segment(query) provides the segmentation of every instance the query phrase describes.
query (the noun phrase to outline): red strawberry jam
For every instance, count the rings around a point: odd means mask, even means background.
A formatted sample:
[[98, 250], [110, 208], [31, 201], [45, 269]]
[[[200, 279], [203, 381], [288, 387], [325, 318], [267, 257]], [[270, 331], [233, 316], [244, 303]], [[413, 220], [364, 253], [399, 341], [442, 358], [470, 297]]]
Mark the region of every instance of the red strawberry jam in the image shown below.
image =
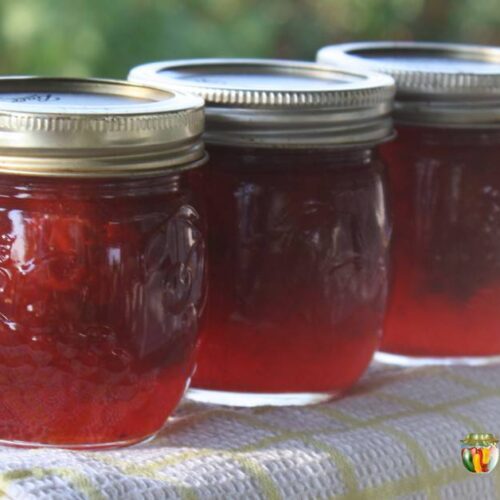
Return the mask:
[[0, 176], [0, 438], [4, 440], [68, 445], [133, 442], [157, 431], [181, 398], [193, 369], [199, 317], [204, 298], [204, 228], [190, 187], [194, 173], [131, 181], [86, 181], [26, 179], [15, 176]]
[[384, 196], [385, 190], [382, 167], [369, 150], [333, 152], [251, 149], [211, 147], [205, 187], [210, 228], [209, 245], [211, 289], [207, 324], [193, 384], [196, 388], [242, 392], [330, 392], [343, 390], [353, 384], [369, 364], [380, 338], [387, 286], [387, 247], [389, 232]]
[[210, 285], [209, 310], [195, 376], [187, 397], [197, 401], [243, 406], [307, 404], [328, 400], [351, 387], [366, 369], [379, 343], [386, 300], [389, 231], [384, 172], [374, 148], [394, 135], [390, 115], [394, 89], [393, 79], [376, 73], [354, 72], [296, 61], [237, 59], [207, 59], [151, 63], [134, 68], [128, 77], [133, 81], [181, 89], [204, 97], [207, 109], [206, 143], [211, 159], [207, 162], [205, 188], [209, 226]]
[[394, 223], [394, 241], [392, 254], [394, 267], [392, 292], [389, 300], [383, 342], [377, 360], [400, 364], [446, 364], [457, 363], [480, 364], [500, 361], [500, 92], [500, 47], [431, 42], [380, 41], [376, 42], [358, 42], [325, 47], [317, 53], [318, 61], [385, 73], [394, 77], [396, 88], [394, 119], [398, 135], [394, 141], [383, 146], [382, 155], [388, 166]]
[[500, 317], [498, 305], [500, 288], [500, 132], [483, 130], [447, 130], [400, 126], [398, 140], [383, 146], [382, 153], [388, 165], [394, 215], [393, 265], [393, 285], [388, 310], [382, 347], [387, 352], [419, 356], [486, 356], [500, 353]]
[[198, 98], [117, 81], [39, 78], [0, 79], [0, 423], [0, 443], [18, 446], [50, 446], [76, 448], [105, 448], [136, 443], [156, 434], [179, 402], [194, 370], [199, 327], [206, 299], [205, 219], [195, 192], [205, 154], [201, 138], [204, 122], [203, 101]]

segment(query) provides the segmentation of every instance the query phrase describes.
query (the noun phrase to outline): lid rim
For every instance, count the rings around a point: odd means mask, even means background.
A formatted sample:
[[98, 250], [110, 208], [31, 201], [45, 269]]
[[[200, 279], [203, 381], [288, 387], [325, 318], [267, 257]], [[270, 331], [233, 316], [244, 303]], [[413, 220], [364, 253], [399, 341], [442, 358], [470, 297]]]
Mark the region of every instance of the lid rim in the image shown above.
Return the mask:
[[[492, 80], [500, 80], [500, 47], [474, 45], [437, 43], [431, 42], [355, 42], [351, 43], [325, 46], [317, 51], [316, 61], [322, 64], [344, 64], [348, 67], [376, 71], [392, 76], [395, 80], [398, 93], [409, 91], [417, 93], [434, 92], [438, 86], [443, 92], [457, 92], [465, 90], [473, 91], [477, 85], [487, 85], [484, 89], [490, 88], [498, 93], [498, 88]], [[353, 52], [367, 52], [372, 50], [375, 52], [383, 50], [410, 56], [417, 51], [425, 53], [431, 51], [436, 53], [430, 55], [447, 56], [454, 60], [461, 60], [459, 56], [472, 54], [476, 53], [476, 60], [486, 62], [497, 63], [497, 71], [489, 73], [460, 70], [446, 71], [442, 70], [438, 71], [434, 68], [424, 70], [416, 67], [398, 66], [398, 62], [386, 62], [357, 55]]]
[[46, 156], [42, 157], [31, 155], [20, 156], [15, 154], [9, 155], [7, 151], [0, 151], [0, 174], [11, 174], [27, 176], [93, 178], [144, 176], [162, 175], [172, 171], [193, 169], [206, 163], [208, 156], [205, 150], [202, 140], [181, 152], [177, 150], [173, 153], [170, 149], [165, 151], [159, 151], [154, 154], [143, 154], [139, 153], [126, 155], [92, 156], [83, 157], [63, 155], [59, 156]]
[[[64, 169], [55, 165], [62, 159], [70, 164], [69, 170], [79, 167], [81, 176], [101, 175], [94, 167], [102, 169], [102, 177], [107, 175], [120, 161], [124, 173], [142, 172], [151, 162], [151, 155], [165, 158], [165, 167], [182, 164], [199, 154], [198, 149], [203, 149], [201, 136], [204, 129], [204, 104], [201, 98], [169, 89], [163, 90], [118, 80], [66, 78], [22, 77], [0, 77], [0, 163], [10, 163], [9, 173], [15, 173], [14, 165], [21, 172], [32, 170], [33, 175], [64, 175]], [[143, 158], [144, 164], [140, 164], [139, 158]]]
[[[500, 47], [432, 42], [386, 42], [358, 42], [326, 46], [319, 50], [316, 57], [322, 64], [344, 64], [348, 67], [361, 68], [380, 71], [393, 77], [396, 83], [395, 117], [396, 121], [403, 119], [407, 122], [419, 123], [461, 125], [473, 125], [492, 124], [500, 113]], [[412, 67], [412, 58], [416, 55], [444, 57], [457, 61], [477, 61], [492, 65], [489, 72], [467, 69], [458, 69], [455, 65], [448, 70], [431, 66], [423, 69], [419, 66]], [[376, 54], [402, 56], [401, 63], [397, 59], [387, 62], [376, 58]], [[458, 111], [456, 106], [462, 100], [468, 102]], [[370, 50], [375, 57], [371, 58], [367, 57]], [[484, 109], [485, 100], [489, 105], [488, 109]]]
[[[272, 59], [194, 59], [175, 61], [163, 61], [141, 65], [131, 69], [128, 77], [130, 81], [188, 92], [204, 97], [207, 108], [207, 141], [212, 142], [215, 135], [223, 144], [254, 145], [259, 142], [274, 145], [290, 145], [290, 141], [280, 128], [285, 120], [294, 124], [294, 142], [299, 147], [323, 145], [336, 145], [341, 134], [328, 138], [330, 124], [339, 124], [339, 114], [344, 122], [344, 136], [348, 132], [355, 135], [366, 130], [364, 126], [353, 132], [352, 127], [370, 111], [379, 121], [372, 121], [372, 136], [378, 127], [386, 125], [395, 91], [393, 80], [390, 76], [320, 65], [310, 62]], [[314, 84], [302, 83], [303, 88], [277, 81], [282, 85], [242, 85], [230, 80], [232, 75], [240, 76], [246, 74], [270, 77], [282, 75], [301, 78], [305, 76], [315, 80]], [[196, 71], [201, 71], [214, 76], [221, 75], [227, 79], [224, 83], [201, 81], [196, 76]], [[176, 77], [175, 71], [191, 70], [193, 77]], [[347, 134], [346, 140], [353, 138]]]
[[[211, 58], [203, 59], [164, 61], [142, 64], [131, 69], [128, 75], [128, 80], [144, 85], [155, 86], [160, 89], [171, 88], [195, 94], [205, 99], [207, 105], [223, 103], [252, 107], [256, 106], [285, 107], [292, 105], [305, 106], [312, 105], [322, 106], [329, 103], [336, 106], [339, 102], [339, 95], [346, 94], [349, 98], [354, 92], [363, 93], [372, 93], [381, 100], [386, 100], [392, 98], [395, 92], [392, 79], [388, 76], [370, 72], [349, 71], [345, 68], [334, 68], [305, 61], [299, 61], [272, 59], [232, 59]], [[291, 73], [293, 69], [303, 71], [312, 71], [330, 74], [334, 73], [352, 77], [363, 78], [363, 81], [347, 83], [342, 82], [342, 89], [332, 89], [331, 85], [320, 89], [297, 90], [293, 89], [279, 89], [274, 88], [265, 89], [237, 88], [237, 86], [208, 84], [203, 82], [165, 77], [160, 75], [162, 71], [203, 66], [210, 69], [219, 66], [228, 66], [232, 66], [288, 69]]]

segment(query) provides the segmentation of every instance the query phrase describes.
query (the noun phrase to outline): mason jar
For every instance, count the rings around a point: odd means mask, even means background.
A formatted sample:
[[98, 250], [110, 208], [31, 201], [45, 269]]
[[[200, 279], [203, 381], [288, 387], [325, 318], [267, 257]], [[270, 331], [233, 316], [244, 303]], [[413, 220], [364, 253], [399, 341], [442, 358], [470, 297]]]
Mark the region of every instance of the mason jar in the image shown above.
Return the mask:
[[203, 103], [200, 98], [115, 81], [33, 78], [0, 79], [0, 443], [21, 446], [51, 446], [75, 448], [103, 448], [133, 444], [155, 435], [181, 398], [194, 369], [200, 319], [205, 303], [206, 274], [205, 219], [194, 190], [205, 155], [201, 137], [203, 129]]
[[389, 77], [326, 68], [307, 63], [266, 60], [193, 60], [156, 63], [137, 67], [128, 75], [130, 80], [166, 88], [173, 87], [205, 97], [207, 112], [207, 128], [205, 138], [210, 157], [203, 184], [207, 206], [209, 226], [210, 289], [207, 318], [196, 371], [188, 397], [198, 401], [245, 406], [316, 403], [330, 398], [351, 387], [366, 369], [379, 343], [387, 291], [387, 256], [390, 228], [386, 207], [385, 173], [375, 147], [393, 134], [390, 113], [394, 85]]
[[381, 153], [388, 166], [394, 221], [393, 264], [393, 284], [385, 324], [385, 331], [378, 359], [397, 364], [444, 364], [457, 363], [480, 364], [500, 360], [500, 192], [500, 48], [434, 43], [380, 42], [350, 44], [323, 48], [317, 55], [320, 62], [381, 71], [395, 77], [397, 87], [395, 119], [398, 136], [396, 140], [383, 146]]

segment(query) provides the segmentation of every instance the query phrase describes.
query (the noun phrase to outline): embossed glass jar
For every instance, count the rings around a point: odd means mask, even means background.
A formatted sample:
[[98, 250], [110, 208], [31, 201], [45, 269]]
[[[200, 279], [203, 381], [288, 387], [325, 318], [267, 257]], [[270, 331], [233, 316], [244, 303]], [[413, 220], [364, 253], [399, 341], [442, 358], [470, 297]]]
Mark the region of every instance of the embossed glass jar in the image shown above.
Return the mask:
[[113, 81], [29, 78], [0, 80], [0, 440], [3, 444], [81, 448], [100, 448], [133, 444], [155, 434], [178, 403], [193, 372], [200, 318], [205, 302], [205, 223], [192, 187], [198, 183], [198, 168], [205, 158], [201, 136], [203, 129], [203, 103], [200, 98]]
[[209, 222], [210, 289], [206, 333], [202, 339], [198, 367], [188, 396], [196, 400], [239, 405], [306, 404], [326, 400], [351, 386], [366, 369], [378, 344], [386, 297], [388, 226], [383, 167], [373, 147], [393, 134], [389, 114], [394, 87], [389, 77], [328, 69], [307, 63], [261, 60], [201, 60], [145, 65], [132, 70], [129, 79], [154, 85], [179, 88], [205, 97], [207, 108], [207, 129], [205, 137], [210, 157], [204, 182]]
[[381, 154], [387, 163], [394, 211], [393, 284], [386, 318], [384, 336], [378, 360], [400, 364], [485, 363], [500, 360], [500, 139], [500, 48], [430, 43], [380, 42], [349, 44], [324, 48], [317, 54], [320, 62], [381, 71], [394, 76], [397, 87], [395, 117], [398, 139], [382, 147]]

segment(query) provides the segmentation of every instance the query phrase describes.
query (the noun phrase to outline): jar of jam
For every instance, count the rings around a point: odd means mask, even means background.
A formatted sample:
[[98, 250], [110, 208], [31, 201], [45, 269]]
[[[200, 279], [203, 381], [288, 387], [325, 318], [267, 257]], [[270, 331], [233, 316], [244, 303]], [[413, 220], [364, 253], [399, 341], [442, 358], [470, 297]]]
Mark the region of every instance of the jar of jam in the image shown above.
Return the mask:
[[317, 54], [320, 62], [375, 69], [394, 76], [397, 85], [395, 119], [398, 136], [396, 140], [383, 146], [381, 153], [388, 165], [394, 221], [393, 260], [393, 284], [385, 324], [384, 338], [378, 359], [399, 364], [484, 363], [500, 359], [500, 49], [485, 47], [447, 44], [382, 42], [349, 44], [324, 48]]
[[102, 448], [132, 444], [155, 435], [179, 401], [193, 372], [200, 319], [205, 303], [205, 220], [193, 187], [199, 182], [197, 168], [204, 160], [202, 99], [121, 82], [76, 79], [10, 78], [0, 80], [0, 443], [21, 446], [51, 446], [75, 448]]
[[167, 88], [171, 86], [203, 96], [207, 104], [207, 128], [205, 137], [210, 159], [204, 174], [209, 226], [210, 289], [206, 329], [202, 339], [197, 369], [188, 396], [195, 400], [245, 406], [313, 403], [328, 399], [350, 387], [366, 369], [379, 343], [387, 291], [387, 257], [390, 228], [386, 208], [384, 171], [374, 147], [392, 135], [390, 112], [394, 82], [385, 76], [330, 69], [306, 63], [265, 60], [197, 60], [145, 65], [132, 70], [129, 79]]

